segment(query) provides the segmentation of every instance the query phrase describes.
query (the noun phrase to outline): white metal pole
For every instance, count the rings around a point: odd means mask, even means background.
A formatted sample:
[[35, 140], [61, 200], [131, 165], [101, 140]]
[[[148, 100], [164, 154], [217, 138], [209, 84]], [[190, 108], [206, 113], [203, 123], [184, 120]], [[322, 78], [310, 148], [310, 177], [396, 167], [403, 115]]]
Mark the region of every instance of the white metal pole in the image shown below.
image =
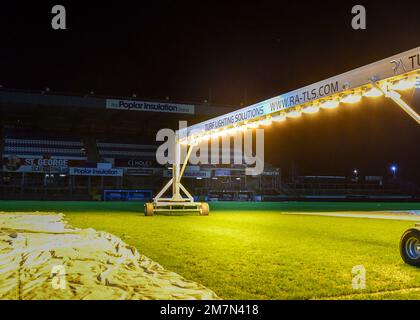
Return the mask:
[[180, 166], [181, 146], [178, 137], [176, 137], [175, 147], [174, 158], [174, 162], [172, 170], [173, 185], [172, 186], [173, 191], [172, 200], [175, 201], [183, 201], [182, 197], [180, 193], [179, 179], [180, 173]]

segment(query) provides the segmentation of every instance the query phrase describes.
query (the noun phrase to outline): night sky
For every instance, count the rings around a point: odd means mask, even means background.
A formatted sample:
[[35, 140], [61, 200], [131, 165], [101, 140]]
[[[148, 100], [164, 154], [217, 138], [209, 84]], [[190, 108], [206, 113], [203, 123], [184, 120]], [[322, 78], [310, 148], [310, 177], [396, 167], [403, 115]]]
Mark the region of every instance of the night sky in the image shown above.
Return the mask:
[[[393, 4], [383, 1], [277, 1], [270, 4], [266, 2], [196, 1], [192, 2], [176, 1], [129, 1], [98, 2], [96, 6], [84, 3], [40, 1], [8, 3], [0, 3], [1, 10], [0, 23], [1, 40], [0, 61], [0, 84], [8, 88], [36, 90], [49, 87], [54, 91], [73, 93], [86, 93], [91, 91], [104, 95], [129, 96], [135, 92], [138, 98], [161, 99], [168, 97], [174, 101], [202, 102], [209, 99], [212, 104], [237, 106], [250, 104], [387, 57], [420, 45], [420, 1], [401, 1]], [[390, 164], [397, 163], [401, 177], [420, 183], [420, 153], [419, 149], [420, 127], [394, 105], [380, 101], [321, 112], [312, 117], [306, 116], [272, 128], [266, 131], [266, 159], [274, 165], [279, 166], [287, 173], [293, 163], [299, 174], [348, 174], [355, 168], [368, 175], [386, 175]], [[361, 3], [367, 8], [367, 30], [354, 31], [351, 27], [351, 7]], [[67, 11], [67, 31], [51, 29], [51, 9], [54, 4], [64, 4]], [[419, 110], [419, 92], [405, 98]]]

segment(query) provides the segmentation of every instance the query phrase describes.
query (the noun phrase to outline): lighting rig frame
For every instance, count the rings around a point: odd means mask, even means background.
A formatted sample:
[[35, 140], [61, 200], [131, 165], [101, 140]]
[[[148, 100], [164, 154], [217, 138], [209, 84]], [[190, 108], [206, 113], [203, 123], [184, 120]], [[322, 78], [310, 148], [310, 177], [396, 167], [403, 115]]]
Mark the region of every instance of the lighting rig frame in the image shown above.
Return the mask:
[[[413, 49], [310, 85], [206, 121], [176, 131], [174, 159], [172, 167], [172, 177], [163, 188], [150, 203], [145, 204], [145, 215], [152, 215], [156, 212], [197, 212], [201, 215], [209, 215], [209, 208], [207, 203], [195, 202], [193, 197], [182, 184], [181, 180], [193, 149], [199, 143], [224, 136], [246, 131], [269, 125], [273, 122], [281, 122], [289, 118], [299, 117], [303, 114], [318, 112], [321, 108], [326, 109], [336, 108], [341, 104], [359, 103], [363, 98], [377, 98], [383, 96], [393, 101], [404, 111], [420, 125], [420, 115], [402, 99], [399, 91], [417, 88], [420, 81], [420, 46]], [[185, 158], [181, 160], [181, 149], [184, 144], [188, 149]], [[172, 194], [169, 198], [163, 196], [172, 186]]]

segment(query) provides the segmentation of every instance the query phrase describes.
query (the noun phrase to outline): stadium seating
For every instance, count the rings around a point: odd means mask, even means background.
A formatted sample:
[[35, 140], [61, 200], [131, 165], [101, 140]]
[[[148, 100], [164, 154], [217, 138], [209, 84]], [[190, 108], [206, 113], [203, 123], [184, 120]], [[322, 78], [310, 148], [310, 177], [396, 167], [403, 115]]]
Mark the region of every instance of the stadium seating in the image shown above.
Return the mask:
[[47, 155], [54, 156], [60, 156], [70, 158], [80, 158], [85, 156], [83, 144], [78, 136], [72, 135], [54, 135], [46, 133], [39, 133], [26, 130], [6, 129], [5, 132], [4, 147], [3, 152], [5, 156], [11, 155], [30, 156], [43, 156]]
[[127, 141], [121, 142], [114, 139], [97, 139], [97, 147], [101, 158], [126, 158], [133, 157], [143, 159], [155, 159], [157, 146], [146, 142], [144, 144], [142, 143]]

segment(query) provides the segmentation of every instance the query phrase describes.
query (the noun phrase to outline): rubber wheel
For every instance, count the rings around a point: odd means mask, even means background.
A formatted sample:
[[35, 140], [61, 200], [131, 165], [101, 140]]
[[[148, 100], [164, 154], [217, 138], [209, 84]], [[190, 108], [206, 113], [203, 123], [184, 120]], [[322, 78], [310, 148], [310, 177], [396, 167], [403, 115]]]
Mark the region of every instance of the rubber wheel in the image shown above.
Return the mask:
[[153, 203], [146, 203], [145, 206], [145, 212], [144, 210], [145, 216], [153, 216], [154, 212], [153, 214], [154, 208]]
[[406, 231], [402, 236], [400, 242], [400, 253], [403, 260], [406, 263], [413, 266], [420, 267], [420, 230], [415, 228], [411, 228]]
[[208, 203], [203, 202], [202, 204], [201, 202], [200, 209], [200, 215], [203, 216], [208, 216], [209, 214], [209, 207]]

